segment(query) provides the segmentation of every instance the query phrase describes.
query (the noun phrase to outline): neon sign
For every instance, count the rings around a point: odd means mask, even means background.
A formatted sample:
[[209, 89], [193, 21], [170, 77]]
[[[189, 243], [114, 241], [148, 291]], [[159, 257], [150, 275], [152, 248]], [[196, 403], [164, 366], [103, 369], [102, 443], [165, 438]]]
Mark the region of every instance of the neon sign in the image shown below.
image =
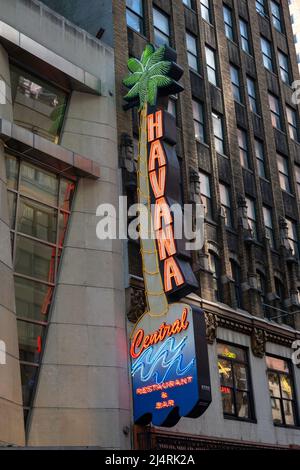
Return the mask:
[[[176, 53], [164, 46], [156, 50], [152, 45], [147, 45], [140, 60], [132, 58], [128, 60], [128, 67], [131, 73], [123, 82], [130, 89], [125, 97], [129, 107], [139, 106], [140, 127], [137, 177], [138, 181], [138, 201], [146, 207], [153, 232], [156, 237], [140, 238], [145, 292], [148, 308], [135, 326], [130, 339], [129, 353], [131, 362], [134, 420], [138, 424], [152, 423], [159, 426], [174, 426], [182, 416], [195, 418], [201, 415], [209, 405], [211, 400], [205, 320], [202, 310], [184, 303], [168, 303], [177, 300], [198, 288], [198, 284], [190, 264], [187, 253], [183, 253], [174, 237], [173, 216], [170, 208], [173, 202], [182, 203], [179, 189], [180, 168], [176, 152], [176, 124], [174, 118], [160, 107], [156, 106], [158, 97], [180, 92], [183, 88], [177, 83], [183, 72], [176, 64]], [[154, 204], [153, 220], [151, 216], [151, 204]]]

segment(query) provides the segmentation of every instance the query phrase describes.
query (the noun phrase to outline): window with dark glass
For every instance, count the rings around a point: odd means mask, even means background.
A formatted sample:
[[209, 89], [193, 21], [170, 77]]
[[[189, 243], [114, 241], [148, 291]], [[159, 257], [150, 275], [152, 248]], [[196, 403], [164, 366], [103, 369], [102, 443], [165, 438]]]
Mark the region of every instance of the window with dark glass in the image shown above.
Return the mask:
[[300, 166], [296, 165], [295, 166], [295, 174], [296, 182], [297, 192], [299, 200], [300, 200]]
[[45, 80], [37, 77], [18, 67], [11, 65], [10, 69], [11, 75], [12, 100], [13, 104], [13, 118], [15, 123], [20, 126], [53, 142], [58, 143], [66, 110], [68, 94], [61, 89], [54, 86]]
[[193, 0], [183, 0], [183, 4], [189, 8], [192, 9], [193, 6], [192, 1]]
[[266, 178], [265, 161], [265, 157], [264, 146], [263, 142], [257, 139], [255, 139], [255, 153], [258, 171], [259, 176], [262, 178]]
[[288, 229], [288, 237], [289, 245], [292, 251], [292, 254], [298, 258], [299, 258], [299, 247], [297, 231], [297, 226], [296, 222], [290, 219], [286, 218], [286, 221]]
[[275, 242], [273, 225], [272, 214], [272, 209], [268, 207], [264, 206], [263, 207], [263, 214], [265, 229], [266, 235], [269, 240], [269, 241], [271, 248], [275, 248]]
[[278, 57], [280, 72], [281, 80], [288, 85], [290, 85], [291, 81], [290, 76], [289, 61], [288, 56], [279, 50], [278, 51]]
[[232, 211], [231, 204], [230, 191], [228, 186], [221, 183], [220, 182], [219, 188], [220, 186], [220, 200], [223, 214], [225, 221], [225, 225], [228, 227], [232, 227], [233, 223], [232, 216]]
[[51, 173], [34, 165], [11, 155], [7, 155], [6, 166], [10, 212], [10, 222], [12, 242], [12, 254], [14, 266], [16, 306], [16, 311], [18, 323], [19, 349], [22, 380], [24, 409], [28, 410], [31, 402], [32, 392], [36, 375], [44, 345], [44, 335], [48, 320], [48, 315], [54, 289], [57, 279], [57, 273], [70, 214], [75, 185], [75, 181]]
[[203, 104], [193, 99], [192, 101], [193, 113], [195, 136], [196, 139], [203, 143], [205, 142], [205, 134], [204, 117], [204, 113]]
[[242, 129], [238, 128], [237, 130], [238, 138], [239, 152], [241, 166], [248, 169], [250, 168], [249, 156], [248, 145], [248, 140], [246, 131]]
[[283, 26], [281, 13], [281, 9], [280, 5], [276, 2], [272, 0], [270, 2], [272, 21], [274, 28], [278, 30], [279, 32], [283, 33]]
[[285, 302], [285, 298], [286, 298], [284, 285], [282, 281], [277, 277], [275, 275], [274, 279], [275, 283], [275, 290], [277, 298], [277, 310], [273, 309], [271, 309], [271, 314], [269, 318], [277, 322], [287, 323], [289, 315], [288, 314]]
[[198, 56], [197, 43], [197, 39], [195, 36], [188, 32], [186, 32], [186, 41], [187, 51], [188, 63], [190, 68], [199, 73]]
[[255, 80], [248, 76], [247, 77], [247, 90], [249, 99], [249, 103], [251, 111], [257, 114], [258, 114], [257, 96], [256, 89], [256, 85]]
[[297, 419], [297, 406], [292, 373], [292, 367], [289, 360], [266, 355], [267, 374], [268, 382], [271, 403], [273, 422], [278, 425], [294, 426], [298, 424]]
[[127, 25], [131, 28], [138, 32], [143, 34], [144, 27], [143, 24], [143, 0], [126, 0], [126, 15]]
[[232, 86], [232, 90], [233, 96], [235, 101], [240, 102], [242, 102], [240, 84], [240, 74], [239, 69], [235, 66], [231, 64], [230, 67], [231, 82]]
[[243, 308], [243, 304], [242, 287], [241, 288], [242, 282], [241, 273], [241, 269], [239, 265], [235, 260], [231, 260], [231, 270], [233, 282], [234, 291], [235, 295], [236, 306], [241, 309]]
[[215, 148], [217, 152], [223, 154], [225, 153], [224, 138], [224, 133], [223, 116], [213, 112], [212, 114], [213, 124], [214, 140], [215, 144]]
[[251, 50], [249, 36], [249, 28], [248, 23], [241, 18], [239, 20], [240, 31], [241, 39], [241, 46], [243, 51], [249, 54], [251, 54]]
[[232, 10], [227, 5], [223, 5], [223, 13], [225, 28], [225, 34], [228, 40], [229, 39], [233, 41], [234, 41], [235, 37], [234, 39], [233, 19]]
[[153, 13], [154, 35], [154, 41], [156, 46], [158, 47], [164, 45], [170, 45], [170, 23], [169, 16], [163, 13], [159, 10], [157, 8], [153, 8]]
[[279, 154], [276, 155], [277, 159], [277, 164], [279, 175], [280, 185], [281, 189], [290, 193], [291, 191], [290, 181], [289, 172], [288, 162], [287, 158]]
[[212, 201], [211, 196], [210, 181], [210, 176], [202, 172], [199, 172], [200, 186], [201, 201], [205, 208], [205, 216], [209, 218], [210, 219], [212, 219]]
[[268, 95], [269, 105], [271, 113], [271, 116], [272, 126], [277, 129], [282, 130], [282, 120], [280, 104], [279, 99], [275, 96], [269, 93]]
[[270, 41], [265, 38], [261, 35], [261, 47], [263, 58], [263, 63], [265, 68], [272, 72], [274, 71], [273, 58], [272, 47]]
[[263, 312], [265, 317], [269, 317], [267, 303], [268, 305], [267, 298], [267, 284], [265, 275], [260, 271], [257, 271], [257, 285], [258, 289], [260, 292], [261, 304]]
[[224, 416], [233, 417], [238, 419], [253, 420], [254, 416], [253, 396], [251, 386], [249, 364], [247, 350], [238, 346], [221, 343], [217, 343], [218, 362], [218, 366], [220, 381], [220, 389]]
[[175, 118], [177, 118], [177, 101], [176, 97], [171, 97], [173, 96], [169, 97], [167, 111]]
[[218, 81], [216, 63], [216, 54], [215, 50], [214, 50], [208, 46], [205, 46], [206, 61], [207, 67], [207, 71], [208, 79], [210, 83], [216, 86], [218, 85]]
[[248, 226], [254, 239], [257, 240], [257, 224], [256, 209], [256, 205], [254, 200], [246, 197], [247, 209]]
[[298, 141], [298, 127], [296, 111], [292, 108], [290, 106], [286, 105], [286, 109], [288, 124], [289, 135], [292, 140]]
[[200, 0], [200, 4], [201, 14], [202, 18], [209, 23], [211, 23], [211, 13], [210, 4], [210, 0]]
[[266, 16], [266, 13], [265, 0], [256, 0], [256, 11], [263, 16]]
[[218, 256], [212, 252], [209, 252], [209, 266], [212, 273], [212, 277], [214, 298], [217, 301], [222, 302], [223, 300], [223, 290], [221, 280], [221, 265], [220, 260]]

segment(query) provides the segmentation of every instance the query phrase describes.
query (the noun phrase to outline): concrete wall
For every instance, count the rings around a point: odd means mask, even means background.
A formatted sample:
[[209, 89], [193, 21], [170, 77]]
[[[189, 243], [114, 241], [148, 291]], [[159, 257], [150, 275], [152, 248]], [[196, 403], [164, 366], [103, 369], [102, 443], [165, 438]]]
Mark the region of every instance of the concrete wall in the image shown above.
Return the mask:
[[[19, 359], [17, 324], [15, 311], [15, 302], [14, 285], [11, 252], [11, 246], [9, 224], [8, 201], [6, 187], [6, 175], [4, 149], [3, 144], [0, 139], [0, 340], [5, 342], [6, 346], [6, 364], [0, 364], [0, 446], [8, 444], [23, 445], [25, 441], [20, 374]], [[6, 96], [6, 104], [0, 104], [0, 118], [10, 119], [12, 114], [11, 102], [9, 64], [7, 54], [0, 45], [0, 79], [5, 82]]]

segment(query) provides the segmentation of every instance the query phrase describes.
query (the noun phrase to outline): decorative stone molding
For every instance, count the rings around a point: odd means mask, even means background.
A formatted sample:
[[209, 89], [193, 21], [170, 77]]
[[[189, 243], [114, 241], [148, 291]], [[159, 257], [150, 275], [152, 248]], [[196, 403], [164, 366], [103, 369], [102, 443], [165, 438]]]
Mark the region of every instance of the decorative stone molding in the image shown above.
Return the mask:
[[207, 341], [209, 344], [213, 344], [216, 338], [217, 334], [217, 328], [219, 323], [219, 319], [217, 315], [213, 314], [214, 313], [205, 312], [206, 330], [206, 335]]
[[145, 311], [146, 309], [146, 303], [145, 298], [144, 289], [140, 289], [135, 287], [131, 287], [130, 298], [130, 308], [127, 314], [127, 316], [128, 320], [134, 323], [136, 323]]
[[258, 328], [254, 328], [251, 335], [251, 345], [253, 354], [257, 357], [262, 358], [264, 357], [265, 353], [265, 349], [267, 337], [267, 334], [265, 330]]

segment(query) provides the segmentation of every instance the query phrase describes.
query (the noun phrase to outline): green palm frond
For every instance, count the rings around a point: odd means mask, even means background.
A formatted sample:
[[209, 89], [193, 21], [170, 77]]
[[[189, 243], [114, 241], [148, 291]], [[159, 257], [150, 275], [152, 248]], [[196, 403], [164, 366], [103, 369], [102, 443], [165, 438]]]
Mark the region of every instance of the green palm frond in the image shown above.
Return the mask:
[[156, 50], [151, 44], [147, 44], [140, 60], [131, 57], [128, 61], [128, 67], [131, 73], [130, 75], [123, 80], [124, 85], [130, 89], [124, 99], [130, 100], [139, 97], [140, 110], [147, 101], [150, 105], [155, 105], [157, 99], [158, 89], [172, 84], [173, 80], [168, 75], [171, 68], [171, 62], [164, 60], [165, 54], [165, 45]]

